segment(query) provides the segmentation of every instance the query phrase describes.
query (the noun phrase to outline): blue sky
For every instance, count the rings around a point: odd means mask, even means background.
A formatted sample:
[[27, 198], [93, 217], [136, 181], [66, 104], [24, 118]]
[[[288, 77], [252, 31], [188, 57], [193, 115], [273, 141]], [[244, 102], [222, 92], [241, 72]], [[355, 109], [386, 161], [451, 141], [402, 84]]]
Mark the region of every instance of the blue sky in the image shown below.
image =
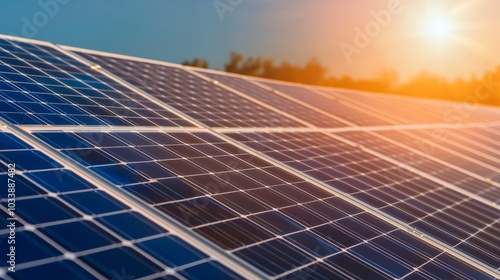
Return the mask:
[[[375, 20], [373, 14], [387, 9], [390, 2], [395, 0], [359, 0], [355, 1], [321, 0], [300, 1], [296, 0], [220, 0], [191, 1], [169, 0], [42, 0], [38, 1], [0, 1], [0, 33], [29, 37], [61, 44], [176, 62], [197, 57], [207, 58], [213, 66], [220, 68], [233, 50], [248, 55], [260, 55], [301, 64], [314, 57], [330, 68], [330, 73], [337, 75], [348, 74], [355, 77], [368, 77], [376, 75], [384, 68], [396, 68], [404, 78], [426, 69], [448, 76], [479, 74], [500, 64], [500, 58], [495, 54], [500, 44], [496, 31], [500, 28], [496, 11], [500, 10], [500, 2], [491, 0], [433, 1], [400, 0], [401, 13], [391, 15], [391, 20], [371, 37], [367, 45], [360, 48], [355, 44], [356, 28], [363, 29]], [[427, 18], [418, 16], [431, 10], [442, 16], [447, 16], [454, 11], [452, 16], [455, 25], [460, 25], [460, 37], [466, 41], [459, 44], [451, 41], [415, 35], [422, 26], [426, 24]], [[350, 54], [349, 60], [340, 46], [343, 42], [354, 47], [360, 52]], [[44, 10], [42, 3], [57, 3], [57, 10], [52, 14]], [[227, 9], [224, 13], [215, 9], [214, 2]]]

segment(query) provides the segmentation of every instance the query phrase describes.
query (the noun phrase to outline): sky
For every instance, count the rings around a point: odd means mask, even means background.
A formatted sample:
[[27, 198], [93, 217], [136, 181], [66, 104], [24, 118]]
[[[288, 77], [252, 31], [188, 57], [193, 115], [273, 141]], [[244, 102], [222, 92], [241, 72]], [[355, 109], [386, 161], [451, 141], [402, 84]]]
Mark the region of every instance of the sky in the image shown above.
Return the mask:
[[396, 69], [403, 81], [425, 70], [450, 78], [478, 75], [500, 66], [500, 37], [498, 33], [500, 29], [500, 0], [358, 0], [354, 1], [326, 0], [212, 0], [196, 1], [166, 0], [56, 0], [10, 1], [0, 1], [0, 34], [14, 35], [66, 45], [180, 63], [184, 60], [199, 57], [209, 59], [212, 68], [222, 68], [232, 50], [246, 55], [271, 57], [278, 61], [286, 61], [297, 64], [304, 64], [314, 57], [328, 68], [331, 75], [340, 76], [347, 75], [357, 78], [370, 78], [378, 76], [386, 69]]

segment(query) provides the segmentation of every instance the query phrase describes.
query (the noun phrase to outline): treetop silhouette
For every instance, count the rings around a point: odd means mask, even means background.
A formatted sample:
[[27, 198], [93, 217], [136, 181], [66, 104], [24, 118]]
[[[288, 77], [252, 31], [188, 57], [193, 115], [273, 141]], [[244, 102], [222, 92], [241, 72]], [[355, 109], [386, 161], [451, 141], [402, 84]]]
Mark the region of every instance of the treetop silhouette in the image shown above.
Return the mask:
[[[486, 92], [478, 102], [487, 105], [500, 106], [500, 67], [484, 74], [478, 78], [474, 77], [468, 79], [458, 78], [452, 81], [426, 71], [421, 72], [404, 83], [399, 83], [397, 70], [391, 69], [383, 69], [375, 79], [355, 79], [349, 76], [337, 77], [327, 75], [328, 69], [315, 59], [311, 59], [303, 66], [295, 65], [285, 61], [278, 64], [271, 58], [266, 58], [249, 56], [245, 58], [241, 53], [231, 52], [229, 61], [224, 64], [224, 71], [231, 73], [306, 84], [360, 90], [374, 92], [382, 92], [408, 96], [439, 99], [462, 102], [466, 102], [468, 97], [475, 94], [483, 85]], [[196, 58], [191, 61], [184, 61], [183, 65], [205, 68], [209, 68], [209, 62], [205, 59]]]

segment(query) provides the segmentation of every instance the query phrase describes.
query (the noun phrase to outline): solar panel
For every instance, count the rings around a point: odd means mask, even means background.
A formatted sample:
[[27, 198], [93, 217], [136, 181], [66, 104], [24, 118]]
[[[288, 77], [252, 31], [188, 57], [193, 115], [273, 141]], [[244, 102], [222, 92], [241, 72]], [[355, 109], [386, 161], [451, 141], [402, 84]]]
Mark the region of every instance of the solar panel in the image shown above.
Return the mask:
[[[344, 137], [381, 153], [389, 157], [404, 163], [409, 166], [413, 167], [452, 185], [461, 189], [465, 190], [470, 193], [484, 198], [493, 203], [498, 204], [500, 197], [500, 188], [490, 182], [491, 179], [482, 177], [463, 169], [457, 169], [453, 162], [445, 162], [435, 157], [431, 157], [429, 154], [423, 153], [419, 150], [409, 150], [407, 146], [403, 146], [398, 142], [396, 143], [388, 138], [383, 139], [375, 135], [364, 132], [347, 132], [340, 134]], [[421, 149], [429, 146], [420, 146]]]
[[[192, 68], [156, 61], [53, 45], [48, 43], [0, 35], [0, 178], [16, 177], [15, 273], [7, 262], [0, 263], [0, 279], [31, 279], [55, 275], [62, 279], [467, 279], [500, 279], [500, 185], [498, 174], [499, 141], [498, 110], [479, 107], [461, 123], [448, 122], [439, 116], [443, 111], [458, 108], [455, 104], [336, 90], [267, 80]], [[9, 223], [9, 188], [0, 188], [0, 221]], [[0, 229], [0, 255], [7, 255], [10, 228]], [[395, 108], [412, 105], [420, 117]]]
[[223, 75], [205, 71], [200, 71], [198, 72], [231, 87], [237, 90], [263, 102], [301, 119], [317, 127], [341, 127], [348, 126], [349, 123], [332, 115], [328, 116], [320, 112], [314, 107], [302, 102], [298, 102], [288, 99], [286, 95], [281, 96], [275, 91], [269, 90], [255, 84], [248, 80], [235, 76]]
[[396, 121], [381, 116], [377, 116], [372, 113], [359, 109], [354, 108], [342, 102], [340, 102], [319, 94], [305, 87], [275, 82], [263, 81], [257, 81], [261, 83], [293, 98], [307, 103], [331, 115], [337, 116], [358, 126], [390, 125], [396, 123]]
[[498, 176], [498, 172], [500, 169], [500, 163], [498, 160], [498, 154], [490, 149], [484, 148], [481, 146], [466, 142], [463, 136], [455, 137], [449, 133], [449, 131], [445, 129], [440, 129], [440, 131], [443, 135], [441, 139], [437, 139], [433, 140], [434, 130], [430, 129], [424, 129], [416, 131], [405, 131], [405, 133], [413, 138], [413, 143], [424, 142], [430, 143], [434, 140], [435, 154], [431, 153], [441, 159], [450, 162], [456, 162], [457, 165], [464, 163], [468, 168], [470, 167], [472, 171], [475, 165], [481, 166], [481, 171], [477, 170], [474, 170], [475, 173], [482, 174], [493, 179], [493, 176]]
[[[55, 274], [62, 279], [124, 279], [144, 277], [202, 277], [208, 273], [213, 273], [228, 277], [240, 277], [233, 272], [181, 238], [161, 227], [153, 221], [125, 204], [103, 189], [96, 186], [55, 161], [10, 133], [0, 131], [0, 163], [4, 166], [15, 163], [15, 174], [11, 179], [15, 187], [15, 205], [11, 205], [7, 197], [7, 188], [1, 188], [0, 210], [4, 224], [15, 225], [15, 231], [5, 228], [0, 229], [0, 236], [13, 236], [14, 242], [8, 242], [3, 237], [0, 246], [2, 252], [15, 252], [15, 257], [6, 260], [14, 260], [15, 266], [6, 267], [4, 261], [0, 270], [0, 278], [32, 279]], [[6, 178], [7, 172], [1, 171], [1, 176]], [[15, 244], [15, 250], [10, 249], [11, 244]], [[14, 272], [7, 269], [13, 268]]]
[[[370, 154], [358, 148], [353, 147], [320, 133], [241, 133], [228, 135], [246, 144], [254, 146], [259, 151], [283, 163], [327, 184], [333, 188], [348, 194], [381, 211], [399, 219], [410, 227], [470, 254], [494, 268], [500, 267], [500, 259], [496, 254], [500, 240], [496, 232], [500, 223], [499, 218], [500, 210], [486, 205], [451, 189], [411, 172], [383, 159]], [[480, 233], [485, 234], [485, 239], [475, 236]], [[468, 247], [476, 247], [480, 250], [474, 251]]]
[[[107, 133], [93, 132], [94, 138], [108, 139], [91, 147], [98, 150], [112, 160], [96, 164], [86, 156], [91, 153], [85, 148], [69, 145], [64, 140], [54, 143], [65, 154], [77, 155], [81, 163], [118, 186], [142, 199], [160, 211], [172, 217], [233, 254], [245, 260], [267, 274], [277, 278], [285, 277], [292, 272], [299, 274], [302, 266], [310, 267], [324, 263], [324, 270], [330, 272], [324, 277], [341, 277], [371, 275], [382, 277], [405, 277], [425, 262], [409, 263], [397, 260], [398, 250], [376, 246], [379, 239], [409, 247], [408, 254], [418, 257], [420, 253], [417, 249], [427, 246], [421, 241], [412, 240], [418, 244], [409, 244], [404, 242], [410, 235], [398, 228], [316, 186], [208, 133], [186, 133], [182, 132], [162, 133]], [[81, 139], [86, 142], [91, 135], [83, 133], [68, 133], [67, 136]], [[51, 132], [38, 132], [34, 135], [42, 138], [59, 139], [51, 136]], [[353, 264], [349, 269], [339, 264], [340, 260]], [[444, 252], [435, 250], [431, 258], [440, 256]], [[165, 152], [145, 152], [161, 148]], [[376, 259], [368, 259], [369, 255], [377, 255]], [[424, 267], [423, 273], [433, 274]]]
[[460, 130], [456, 129], [450, 129], [450, 134], [455, 135], [460, 135], [460, 137], [464, 138], [468, 141], [474, 143], [479, 143], [478, 145], [489, 148], [489, 150], [497, 154], [500, 147], [500, 141], [496, 140], [499, 134], [495, 134], [495, 128], [498, 132], [498, 126], [493, 126], [491, 127], [479, 127], [475, 128], [473, 127]]
[[[443, 110], [434, 104], [429, 102], [423, 106], [421, 99], [400, 98], [397, 96], [388, 96], [380, 94], [379, 96], [372, 96], [371, 94], [355, 93], [345, 91], [326, 89], [322, 89], [321, 91], [331, 97], [344, 100], [356, 104], [356, 105], [378, 113], [383, 114], [397, 120], [402, 124], [431, 123], [439, 123], [444, 121], [446, 110]], [[412, 110], [408, 110], [408, 108], [412, 108]]]
[[[376, 95], [358, 92], [350, 92], [343, 90], [321, 89], [322, 92], [336, 99], [340, 99], [366, 109], [397, 120], [401, 123], [409, 124], [424, 123], [447, 123], [456, 124], [480, 122], [492, 122], [498, 119], [497, 114], [494, 109], [483, 108], [476, 110], [477, 102], [476, 97], [472, 94], [460, 103], [453, 103], [434, 100], [425, 100], [417, 98], [402, 97], [397, 95], [379, 94]], [[412, 111], [407, 109], [412, 107]]]
[[447, 137], [441, 140], [434, 140], [432, 137], [432, 131], [430, 132], [425, 130], [413, 131], [402, 131], [392, 132], [381, 131], [377, 133], [395, 140], [403, 144], [416, 149], [420, 146], [426, 144], [430, 146], [432, 151], [428, 152], [430, 155], [451, 163], [485, 177], [490, 178], [497, 177], [499, 170], [498, 161], [486, 154], [479, 152], [477, 147], [470, 145], [463, 147], [457, 147], [451, 139]]
[[0, 39], [1, 52], [0, 77], [0, 115], [13, 124], [34, 125], [89, 125], [112, 126], [192, 126], [192, 124], [141, 95], [113, 80], [93, 70], [89, 67], [50, 46]]
[[211, 127], [298, 127], [303, 125], [275, 111], [247, 99], [228, 90], [218, 86], [183, 69], [153, 61], [149, 61], [78, 51], [76, 53], [90, 61], [101, 65], [115, 75], [123, 79], [134, 86], [144, 91], [202, 123]]

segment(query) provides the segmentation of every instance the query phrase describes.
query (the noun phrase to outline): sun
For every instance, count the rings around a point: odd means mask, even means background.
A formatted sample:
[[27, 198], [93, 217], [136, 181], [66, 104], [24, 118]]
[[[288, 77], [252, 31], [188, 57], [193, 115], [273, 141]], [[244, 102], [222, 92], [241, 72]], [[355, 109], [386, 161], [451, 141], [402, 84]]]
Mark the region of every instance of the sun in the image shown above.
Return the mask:
[[432, 19], [429, 24], [428, 29], [429, 33], [434, 36], [439, 37], [448, 36], [451, 34], [453, 27], [452, 29], [452, 24], [449, 20], [442, 18], [438, 18], [436, 19]]
[[469, 51], [482, 58], [491, 60], [491, 57], [495, 57], [495, 52], [487, 46], [481, 41], [476, 39], [480, 36], [474, 32], [482, 33], [486, 23], [481, 21], [469, 21], [472, 17], [471, 13], [475, 12], [474, 6], [478, 5], [481, 0], [438, 1], [429, 0], [415, 2], [414, 13], [409, 14], [408, 18], [411, 23], [407, 29], [408, 37], [413, 39], [414, 50], [433, 58], [443, 60], [452, 57], [458, 61], [461, 59], [459, 54], [464, 54], [464, 51]]
[[454, 29], [453, 24], [450, 20], [443, 17], [433, 17], [435, 18], [431, 18], [428, 22], [427, 29], [427, 33], [432, 37], [436, 39], [440, 39], [444, 38], [449, 37], [452, 35]]

